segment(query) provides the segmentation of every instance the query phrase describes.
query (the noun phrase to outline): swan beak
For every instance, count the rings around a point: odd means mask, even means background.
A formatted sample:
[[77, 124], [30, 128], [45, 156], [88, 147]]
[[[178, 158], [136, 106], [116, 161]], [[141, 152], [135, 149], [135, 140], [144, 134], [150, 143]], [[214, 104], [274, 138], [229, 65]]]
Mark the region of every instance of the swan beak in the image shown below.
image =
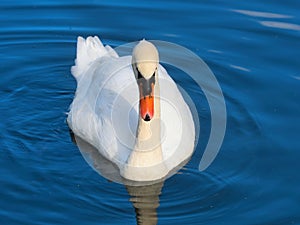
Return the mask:
[[142, 118], [146, 121], [150, 121], [153, 118], [154, 114], [154, 97], [150, 96], [143, 97], [145, 98], [140, 99], [140, 114]]
[[154, 89], [154, 86], [153, 82], [150, 86], [151, 90], [150, 94], [146, 95], [147, 96], [143, 95], [143, 86], [141, 85], [139, 85], [140, 89], [140, 115], [144, 121], [149, 121], [153, 118], [154, 114], [154, 97], [153, 93]]

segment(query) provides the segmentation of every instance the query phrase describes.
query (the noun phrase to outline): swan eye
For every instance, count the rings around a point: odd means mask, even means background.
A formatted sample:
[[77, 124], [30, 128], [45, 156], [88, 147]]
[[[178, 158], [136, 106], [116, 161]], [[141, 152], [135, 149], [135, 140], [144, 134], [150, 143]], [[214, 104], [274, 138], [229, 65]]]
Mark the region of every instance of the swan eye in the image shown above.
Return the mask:
[[157, 67], [156, 67], [154, 72], [152, 76], [156, 76], [155, 75], [157, 71]]
[[137, 79], [139, 79], [144, 78], [138, 69], [136, 67], [136, 69], [138, 73]]

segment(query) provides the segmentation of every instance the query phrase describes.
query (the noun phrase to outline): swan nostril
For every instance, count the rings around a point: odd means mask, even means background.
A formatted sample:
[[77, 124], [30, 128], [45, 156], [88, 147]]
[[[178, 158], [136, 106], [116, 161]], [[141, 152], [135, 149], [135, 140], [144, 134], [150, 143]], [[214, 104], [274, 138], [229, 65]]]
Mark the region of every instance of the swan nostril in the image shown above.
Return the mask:
[[149, 114], [146, 114], [145, 118], [143, 119], [146, 121], [150, 121], [150, 117]]

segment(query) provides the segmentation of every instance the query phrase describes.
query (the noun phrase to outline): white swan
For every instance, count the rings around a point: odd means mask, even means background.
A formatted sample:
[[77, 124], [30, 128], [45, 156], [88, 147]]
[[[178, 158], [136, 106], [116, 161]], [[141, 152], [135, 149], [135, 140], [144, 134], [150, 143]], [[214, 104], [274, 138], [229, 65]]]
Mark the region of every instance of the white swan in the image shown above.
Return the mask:
[[135, 181], [150, 181], [163, 178], [173, 169], [191, 156], [194, 150], [195, 134], [195, 127], [190, 110], [174, 82], [163, 67], [159, 63], [159, 56], [156, 47], [148, 41], [142, 40], [135, 46], [132, 56], [119, 57], [117, 53], [109, 46], [104, 47], [98, 37], [89, 37], [85, 40], [78, 36], [77, 49], [77, 57], [71, 71], [77, 82], [77, 87], [74, 99], [71, 105], [67, 120], [69, 126], [75, 134], [93, 145], [101, 154], [119, 167], [121, 175], [127, 179]]

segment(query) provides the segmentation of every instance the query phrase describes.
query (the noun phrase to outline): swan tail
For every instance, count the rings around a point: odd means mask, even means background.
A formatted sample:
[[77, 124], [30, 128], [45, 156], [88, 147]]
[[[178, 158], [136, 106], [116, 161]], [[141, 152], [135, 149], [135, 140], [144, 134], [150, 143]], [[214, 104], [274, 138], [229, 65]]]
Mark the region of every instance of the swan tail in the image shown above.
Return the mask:
[[76, 54], [75, 65], [71, 67], [71, 72], [74, 77], [75, 77], [77, 81], [81, 75], [82, 74], [86, 71], [90, 64], [96, 60], [104, 56], [117, 57], [118, 57], [118, 54], [109, 46], [104, 46], [100, 40], [97, 36], [91, 37], [90, 35], [88, 38], [84, 39], [85, 38], [79, 36], [77, 40], [77, 50]]

